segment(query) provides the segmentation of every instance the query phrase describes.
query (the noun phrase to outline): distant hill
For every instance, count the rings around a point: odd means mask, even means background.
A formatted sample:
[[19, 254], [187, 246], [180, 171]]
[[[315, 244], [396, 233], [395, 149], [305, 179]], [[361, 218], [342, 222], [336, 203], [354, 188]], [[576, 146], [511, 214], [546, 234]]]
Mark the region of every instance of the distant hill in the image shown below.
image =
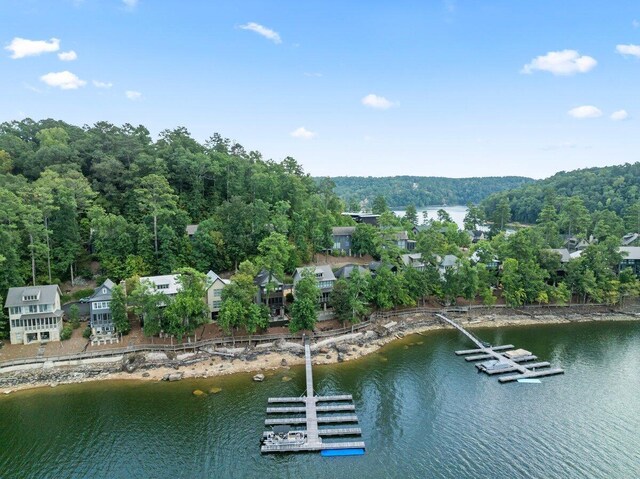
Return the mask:
[[500, 198], [508, 196], [511, 209], [511, 216], [513, 220], [525, 223], [534, 223], [544, 204], [545, 198], [550, 197], [558, 208], [567, 197], [575, 196], [580, 197], [590, 212], [607, 209], [613, 211], [622, 217], [637, 209], [640, 204], [640, 162], [631, 164], [583, 169], [566, 172], [560, 172], [546, 179], [511, 190], [489, 196], [481, 204], [490, 215]]
[[369, 205], [377, 195], [384, 196], [390, 208], [402, 207], [412, 204], [416, 206], [440, 205], [444, 204], [453, 205], [458, 204], [477, 203], [493, 193], [516, 188], [534, 182], [532, 178], [510, 176], [506, 177], [454, 178], [410, 176], [397, 176], [393, 177], [332, 177], [331, 179], [335, 184], [335, 193], [347, 202], [368, 200]]

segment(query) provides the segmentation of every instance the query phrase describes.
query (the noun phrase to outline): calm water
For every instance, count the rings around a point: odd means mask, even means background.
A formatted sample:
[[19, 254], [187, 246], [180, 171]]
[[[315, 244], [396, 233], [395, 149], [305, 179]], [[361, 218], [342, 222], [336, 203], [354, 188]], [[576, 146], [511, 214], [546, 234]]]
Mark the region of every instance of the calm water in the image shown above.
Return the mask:
[[[440, 331], [424, 336], [413, 336], [353, 363], [314, 368], [318, 393], [352, 392], [367, 446], [365, 457], [323, 458], [317, 454], [261, 456], [257, 450], [269, 395], [299, 395], [304, 389], [304, 371], [300, 368], [274, 374], [263, 383], [253, 383], [248, 375], [180, 383], [99, 383], [23, 392], [0, 398], [0, 478], [303, 478], [498, 478], [640, 478], [640, 323], [591, 323], [477, 331], [480, 337], [495, 344], [508, 342], [534, 351], [538, 356], [566, 369], [566, 375], [543, 379], [542, 384], [499, 384], [497, 379], [476, 373], [474, 367], [452, 353], [471, 345], [455, 331]], [[195, 398], [191, 393], [195, 387], [206, 389], [215, 386], [223, 387], [221, 394]], [[280, 382], [284, 373], [294, 378], [289, 382]]]
[[[441, 209], [445, 210], [451, 217], [453, 221], [457, 224], [460, 229], [464, 229], [464, 217], [466, 216], [468, 209], [466, 206], [458, 205], [460, 206], [430, 206], [417, 208], [419, 224], [423, 222], [423, 213], [426, 212], [428, 219], [437, 220], [437, 211]], [[395, 210], [392, 212], [398, 216], [403, 217], [406, 211], [407, 210]]]

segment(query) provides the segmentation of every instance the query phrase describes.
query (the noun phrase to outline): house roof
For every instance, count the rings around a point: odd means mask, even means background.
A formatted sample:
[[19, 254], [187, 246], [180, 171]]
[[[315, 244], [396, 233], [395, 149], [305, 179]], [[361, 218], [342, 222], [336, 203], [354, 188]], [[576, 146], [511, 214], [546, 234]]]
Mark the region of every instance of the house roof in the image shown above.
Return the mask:
[[226, 285], [230, 284], [230, 280], [224, 279], [217, 275], [217, 274], [210, 270], [206, 275], [209, 281], [209, 284], [212, 285], [217, 281], [219, 280], [221, 282]]
[[410, 254], [405, 254], [401, 255], [401, 259], [404, 265], [406, 266], [417, 263], [422, 264], [422, 254], [420, 253], [414, 253]]
[[[89, 297], [89, 301], [92, 302], [110, 300], [112, 299], [112, 291], [115, 284], [108, 278], [103, 284], [94, 289], [94, 293]], [[102, 293], [103, 288], [107, 289], [107, 293]]]
[[[176, 294], [181, 290], [181, 286], [178, 280], [178, 275], [158, 275], [160, 276], [141, 277], [139, 282], [147, 281], [151, 283], [154, 287], [155, 291], [168, 295], [172, 295]], [[168, 285], [164, 288], [159, 288], [160, 285]]]
[[396, 234], [396, 239], [399, 240], [407, 240], [409, 239], [407, 231], [401, 231], [397, 233]]
[[[640, 247], [624, 246], [619, 248], [620, 253], [622, 253], [623, 257], [623, 259], [634, 260], [640, 260]], [[624, 254], [627, 253], [626, 255]]]
[[457, 264], [459, 260], [455, 255], [447, 254], [449, 255], [445, 255], [440, 264], [443, 267], [451, 267]]
[[571, 257], [568, 249], [566, 248], [560, 248], [556, 249], [550, 249], [549, 251], [559, 254], [561, 263], [566, 263], [570, 261]]
[[367, 273], [367, 269], [359, 265], [347, 264], [335, 271], [334, 276], [337, 278], [348, 278], [352, 275], [353, 270], [357, 268], [361, 274]]
[[[55, 303], [56, 295], [61, 296], [60, 288], [56, 285], [44, 285], [40, 286], [14, 287], [8, 290], [4, 308], [28, 305], [53, 304]], [[39, 292], [39, 298], [34, 301], [22, 301], [25, 292], [31, 295], [37, 296]]]
[[[262, 269], [254, 279], [254, 284], [263, 287], [267, 285], [269, 281], [269, 273], [266, 269]], [[271, 282], [277, 285], [281, 285], [283, 284], [277, 277], [273, 276], [271, 278]]]
[[192, 236], [197, 232], [199, 225], [197, 224], [186, 225], [186, 231], [187, 235]]
[[637, 233], [630, 233], [625, 235], [624, 235], [621, 242], [623, 246], [626, 246], [632, 243], [640, 238], [640, 235]]
[[[301, 278], [303, 270], [310, 269], [318, 278], [318, 280], [327, 281], [335, 280], [336, 278], [330, 266], [328, 265], [318, 265], [314, 266], [296, 268], [296, 271], [294, 275], [294, 282], [296, 282]], [[318, 277], [319, 274], [322, 277]]]
[[335, 236], [352, 236], [356, 229], [356, 227], [352, 226], [348, 226], [346, 227], [333, 227], [332, 230], [332, 235]]

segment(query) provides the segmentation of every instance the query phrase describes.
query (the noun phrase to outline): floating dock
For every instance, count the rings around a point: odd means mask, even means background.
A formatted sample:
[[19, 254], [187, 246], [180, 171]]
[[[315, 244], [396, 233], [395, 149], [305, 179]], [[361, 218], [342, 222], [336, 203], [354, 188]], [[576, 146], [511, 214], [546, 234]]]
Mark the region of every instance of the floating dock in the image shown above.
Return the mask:
[[513, 375], [500, 377], [498, 382], [503, 383], [527, 379], [537, 378], [559, 374], [563, 374], [564, 370], [557, 368], [549, 368], [550, 362], [541, 362], [531, 363], [539, 358], [530, 352], [523, 349], [514, 349], [513, 345], [492, 346], [485, 344], [459, 324], [441, 314], [435, 314], [438, 318], [456, 328], [471, 340], [476, 345], [478, 349], [460, 350], [455, 352], [456, 355], [465, 356], [465, 361], [486, 361], [475, 365], [479, 370], [489, 375], [503, 374], [513, 372], [520, 373]]
[[[349, 403], [353, 400], [351, 395], [346, 395], [314, 396], [310, 346], [308, 338], [305, 338], [305, 355], [306, 395], [295, 397], [276, 397], [268, 398], [268, 404], [282, 404], [282, 406], [273, 406], [266, 409], [267, 415], [297, 414], [297, 417], [270, 417], [265, 420], [265, 426], [272, 426], [272, 430], [263, 432], [261, 444], [261, 453], [268, 453], [331, 451], [342, 451], [343, 454], [330, 453], [325, 455], [354, 455], [356, 451], [364, 453], [365, 443], [361, 441], [323, 442], [322, 437], [332, 437], [361, 436], [361, 429], [357, 427], [331, 427], [319, 428], [318, 424], [338, 424], [357, 423], [359, 418], [354, 414], [334, 414], [355, 411], [355, 406]], [[304, 426], [304, 429], [295, 429], [296, 426]], [[334, 403], [320, 405], [318, 403]]]

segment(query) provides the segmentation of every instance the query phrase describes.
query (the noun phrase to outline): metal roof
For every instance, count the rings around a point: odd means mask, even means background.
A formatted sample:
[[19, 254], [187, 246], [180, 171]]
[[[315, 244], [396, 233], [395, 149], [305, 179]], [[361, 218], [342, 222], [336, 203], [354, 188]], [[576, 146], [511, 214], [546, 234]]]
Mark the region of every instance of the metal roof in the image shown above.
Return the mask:
[[[4, 307], [6, 308], [26, 305], [55, 304], [56, 295], [61, 296], [60, 288], [56, 285], [43, 285], [41, 286], [15, 287], [9, 289], [7, 295]], [[32, 301], [23, 301], [23, 297], [26, 290], [32, 295], [37, 295], [39, 292], [39, 299]]]

